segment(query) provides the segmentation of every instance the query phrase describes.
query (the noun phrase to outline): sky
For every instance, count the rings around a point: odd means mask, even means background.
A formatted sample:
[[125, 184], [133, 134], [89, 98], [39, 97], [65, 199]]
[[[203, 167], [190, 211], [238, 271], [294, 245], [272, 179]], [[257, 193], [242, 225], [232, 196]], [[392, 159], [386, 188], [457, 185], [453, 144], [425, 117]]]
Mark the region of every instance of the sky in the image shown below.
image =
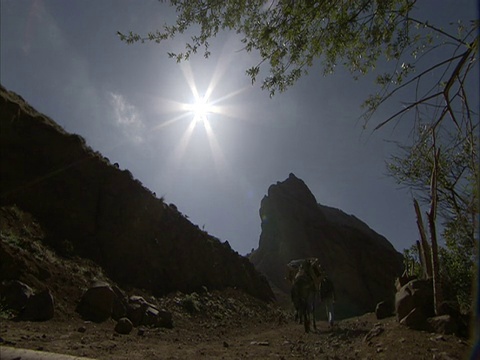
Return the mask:
[[[325, 78], [318, 64], [292, 88], [271, 98], [245, 75], [245, 70], [259, 61], [258, 54], [244, 52], [238, 36], [225, 32], [212, 42], [210, 59], [204, 59], [201, 54], [180, 65], [166, 55], [168, 51], [180, 51], [186, 39], [181, 37], [161, 45], [145, 44], [128, 45], [118, 40], [117, 31], [147, 33], [175, 19], [175, 11], [166, 4], [153, 0], [1, 0], [0, 82], [6, 88], [17, 93], [39, 111], [49, 116], [69, 132], [83, 136], [89, 146], [130, 172], [157, 196], [174, 205], [195, 224], [222, 241], [228, 241], [234, 250], [243, 255], [258, 247], [261, 228], [259, 213], [260, 203], [271, 185], [284, 180], [292, 173], [304, 181], [320, 204], [337, 208], [360, 219], [391, 242], [398, 252], [411, 246], [418, 238], [411, 193], [387, 175], [385, 162], [397, 149], [392, 141], [406, 141], [411, 124], [407, 121], [372, 132], [373, 125], [363, 129], [360, 104], [375, 89], [371, 76], [355, 81], [342, 69]], [[444, 24], [458, 18], [469, 19], [477, 12], [475, 0], [421, 0], [429, 16]], [[197, 121], [187, 105], [195, 102], [195, 89], [199, 96], [209, 95], [212, 106], [205, 122]], [[372, 124], [377, 123], [402, 105], [397, 101], [375, 115]]]

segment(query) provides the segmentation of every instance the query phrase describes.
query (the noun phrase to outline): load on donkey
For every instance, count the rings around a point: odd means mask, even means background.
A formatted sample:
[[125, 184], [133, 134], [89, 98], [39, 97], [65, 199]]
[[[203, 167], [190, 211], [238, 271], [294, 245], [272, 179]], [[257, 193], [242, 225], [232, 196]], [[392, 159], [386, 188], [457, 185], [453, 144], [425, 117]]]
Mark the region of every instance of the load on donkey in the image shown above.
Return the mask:
[[310, 332], [310, 322], [312, 322], [314, 330], [316, 330], [315, 311], [317, 302], [325, 304], [329, 326], [333, 328], [334, 322], [334, 310], [335, 294], [333, 284], [319, 262], [318, 258], [308, 258], [304, 259], [291, 260], [286, 266], [286, 279], [292, 286], [291, 293], [291, 297], [295, 310], [295, 320], [304, 324], [305, 332]]

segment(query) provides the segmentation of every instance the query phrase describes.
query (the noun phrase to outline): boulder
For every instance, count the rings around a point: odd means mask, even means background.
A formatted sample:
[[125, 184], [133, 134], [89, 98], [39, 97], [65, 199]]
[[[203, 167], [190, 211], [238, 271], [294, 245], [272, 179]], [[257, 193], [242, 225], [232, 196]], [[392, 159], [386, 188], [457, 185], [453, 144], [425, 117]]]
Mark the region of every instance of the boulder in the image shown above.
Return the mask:
[[458, 304], [454, 302], [442, 302], [440, 306], [440, 310], [439, 315], [449, 315], [456, 324], [457, 330], [456, 328], [455, 334], [462, 337], [468, 337], [471, 332], [469, 328], [473, 323], [471, 319], [472, 315], [471, 313], [462, 314], [458, 308]]
[[33, 295], [33, 290], [27, 285], [20, 281], [16, 280], [12, 280], [8, 281], [3, 281], [0, 286], [0, 298], [2, 298], [5, 306], [9, 309], [16, 311], [21, 311], [25, 306], [30, 297]]
[[173, 326], [172, 315], [169, 311], [162, 309], [158, 309], [155, 305], [148, 302], [142, 297], [138, 296], [130, 296], [127, 306], [127, 314], [132, 323], [136, 327], [142, 325], [146, 326], [172, 328]]
[[127, 316], [132, 322], [134, 327], [136, 327], [142, 324], [143, 318], [146, 310], [149, 306], [148, 302], [142, 297], [138, 296], [129, 296], [128, 303], [126, 308], [127, 312]]
[[140, 325], [156, 327], [159, 317], [159, 310], [153, 306], [149, 306], [145, 309], [141, 323], [142, 324]]
[[400, 321], [409, 314], [410, 314], [413, 309], [418, 309], [416, 314], [418, 317], [421, 313], [425, 320], [429, 317], [434, 316], [433, 293], [432, 279], [424, 280], [420, 279], [416, 279], [409, 282], [405, 285], [396, 293], [395, 300], [395, 311], [397, 315], [397, 320]]
[[420, 307], [417, 307], [412, 309], [409, 313], [400, 320], [400, 324], [405, 326], [411, 329], [418, 330], [425, 330], [427, 327], [427, 318], [425, 314]]
[[159, 309], [150, 306], [146, 310], [143, 318], [142, 325], [156, 327], [173, 328], [172, 313], [164, 309]]
[[116, 332], [120, 334], [128, 334], [132, 331], [133, 327], [133, 325], [131, 321], [127, 318], [125, 317], [123, 317], [119, 319], [114, 329], [115, 331]]
[[458, 324], [456, 319], [450, 315], [442, 315], [433, 317], [427, 319], [428, 326], [428, 330], [436, 333], [449, 335], [450, 334], [456, 334], [459, 329]]
[[121, 289], [117, 286], [112, 286], [112, 289], [115, 294], [115, 295], [112, 306], [112, 318], [117, 321], [121, 318], [126, 317], [127, 313], [127, 304], [128, 300], [127, 298]]
[[409, 275], [406, 270], [405, 270], [402, 275], [395, 280], [395, 282], [396, 290], [398, 291], [405, 285], [409, 282], [418, 278], [417, 276], [413, 275]]
[[156, 326], [160, 327], [169, 328], [169, 329], [173, 328], [173, 319], [172, 314], [171, 312], [166, 310], [167, 309], [160, 309], [159, 312], [159, 318], [158, 325]]
[[32, 295], [27, 301], [24, 308], [21, 312], [18, 317], [19, 320], [36, 321], [46, 321], [52, 319], [54, 315], [54, 299], [52, 294], [49, 289], [45, 289], [45, 290], [37, 294]]
[[400, 321], [414, 309], [415, 307], [414, 299], [411, 293], [404, 289], [403, 291], [399, 290], [395, 296], [395, 312], [397, 316], [397, 320]]
[[106, 320], [112, 316], [114, 300], [116, 296], [112, 288], [109, 284], [102, 282], [97, 282], [84, 293], [76, 310], [84, 320], [88, 320], [96, 322], [101, 322]]
[[383, 301], [378, 303], [375, 309], [375, 313], [378, 320], [383, 319], [392, 316], [394, 312], [394, 310], [391, 302], [385, 301]]

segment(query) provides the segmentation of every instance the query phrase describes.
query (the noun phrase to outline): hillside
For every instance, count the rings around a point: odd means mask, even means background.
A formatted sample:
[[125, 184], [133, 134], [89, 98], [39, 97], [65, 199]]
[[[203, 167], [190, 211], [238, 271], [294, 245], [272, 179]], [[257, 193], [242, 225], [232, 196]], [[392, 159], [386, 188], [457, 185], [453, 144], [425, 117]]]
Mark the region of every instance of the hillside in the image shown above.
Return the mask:
[[46, 231], [45, 241], [53, 250], [65, 256], [76, 256], [90, 260], [101, 266], [109, 277], [123, 286], [146, 289], [157, 295], [164, 295], [177, 290], [188, 292], [196, 291], [205, 286], [211, 289], [235, 287], [263, 300], [272, 300], [273, 294], [265, 278], [257, 272], [249, 261], [231, 249], [228, 242], [223, 243], [195, 226], [172, 204], [167, 204], [136, 180], [128, 170], [121, 170], [100, 154], [87, 146], [80, 136], [67, 133], [51, 119], [37, 112], [18, 95], [8, 91], [2, 87], [0, 91], [0, 149], [1, 157], [0, 206], [16, 205], [20, 209], [34, 216], [42, 225]]

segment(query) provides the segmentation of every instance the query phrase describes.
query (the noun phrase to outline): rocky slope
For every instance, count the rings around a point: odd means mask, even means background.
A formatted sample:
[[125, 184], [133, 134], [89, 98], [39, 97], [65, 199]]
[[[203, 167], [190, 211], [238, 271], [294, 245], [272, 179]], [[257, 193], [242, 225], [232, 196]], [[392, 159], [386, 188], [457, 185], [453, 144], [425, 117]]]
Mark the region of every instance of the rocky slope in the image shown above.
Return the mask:
[[45, 242], [56, 251], [67, 256], [75, 255], [92, 260], [104, 269], [108, 276], [123, 286], [142, 288], [161, 296], [175, 290], [187, 292], [195, 291], [205, 286], [210, 289], [236, 287], [260, 299], [271, 300], [273, 294], [265, 278], [257, 272], [249, 261], [231, 249], [228, 243], [222, 243], [194, 225], [172, 205], [165, 204], [162, 199], [158, 199], [126, 170], [120, 170], [99, 153], [86, 146], [85, 142], [80, 136], [67, 133], [52, 120], [31, 107], [19, 96], [0, 87], [0, 151], [1, 155], [0, 206], [13, 205], [33, 215], [46, 230]]
[[388, 240], [371, 229], [360, 220], [339, 210], [317, 204], [315, 197], [302, 180], [297, 178], [293, 173], [286, 180], [271, 186], [261, 203], [260, 214], [262, 221], [262, 230], [258, 249], [251, 254], [250, 258], [257, 268], [267, 276], [274, 286], [288, 293], [291, 288], [284, 278], [286, 264], [293, 259], [309, 257], [318, 257], [335, 284], [336, 294], [336, 314], [342, 318], [358, 315], [373, 311], [377, 303], [381, 301], [393, 302], [395, 290], [394, 285], [395, 278], [401, 274], [403, 267], [401, 254], [397, 252]]

